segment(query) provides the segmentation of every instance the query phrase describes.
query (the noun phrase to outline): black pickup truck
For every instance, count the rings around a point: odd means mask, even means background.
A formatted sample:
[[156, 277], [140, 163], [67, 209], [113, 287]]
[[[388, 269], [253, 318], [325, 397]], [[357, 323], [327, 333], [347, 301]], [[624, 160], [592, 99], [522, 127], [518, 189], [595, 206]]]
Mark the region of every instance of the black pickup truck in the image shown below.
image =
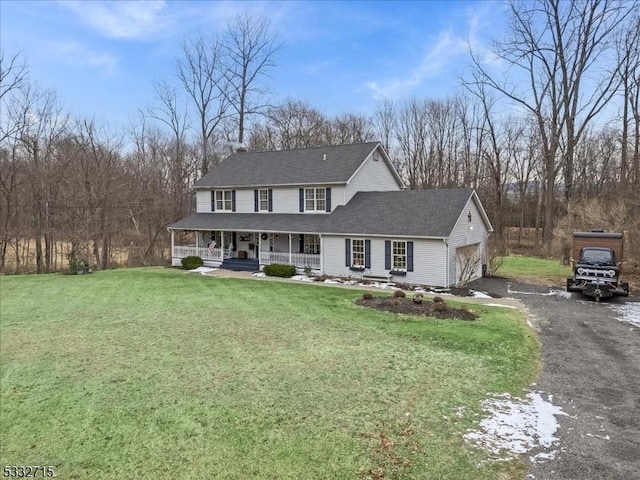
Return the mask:
[[[622, 234], [609, 234], [602, 232], [575, 232], [574, 237], [574, 248], [580, 245], [578, 260], [572, 260], [574, 276], [567, 278], [567, 291], [579, 291], [588, 296], [594, 297], [596, 301], [616, 295], [629, 295], [629, 284], [620, 281], [621, 265], [620, 259], [616, 259], [616, 250], [621, 252], [622, 244]], [[607, 242], [613, 242], [613, 245], [605, 246]], [[585, 244], [595, 246], [581, 246]]]

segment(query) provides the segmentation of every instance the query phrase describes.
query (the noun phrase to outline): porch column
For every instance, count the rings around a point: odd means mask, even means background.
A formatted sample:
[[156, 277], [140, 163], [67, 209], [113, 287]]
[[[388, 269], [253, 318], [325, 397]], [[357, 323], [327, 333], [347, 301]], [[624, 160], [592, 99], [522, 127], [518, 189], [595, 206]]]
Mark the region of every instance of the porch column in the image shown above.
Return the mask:
[[259, 232], [257, 232], [258, 238], [258, 244], [259, 242], [258, 249], [258, 254], [259, 266], [261, 262], [262, 242], [262, 234]]
[[224, 231], [221, 231], [221, 236], [220, 255], [220, 261], [223, 262], [224, 260], [225, 240], [225, 238]]
[[324, 249], [323, 238], [322, 234], [319, 234], [320, 248], [320, 270], [321, 274], [324, 274], [324, 270], [323, 266], [324, 262], [323, 261]]
[[288, 234], [289, 248], [289, 264], [292, 265], [292, 242], [291, 233]]
[[197, 231], [195, 231], [196, 241], [196, 256], [199, 256], [199, 232]]
[[170, 230], [171, 238], [171, 256], [173, 260], [174, 252], [174, 230]]

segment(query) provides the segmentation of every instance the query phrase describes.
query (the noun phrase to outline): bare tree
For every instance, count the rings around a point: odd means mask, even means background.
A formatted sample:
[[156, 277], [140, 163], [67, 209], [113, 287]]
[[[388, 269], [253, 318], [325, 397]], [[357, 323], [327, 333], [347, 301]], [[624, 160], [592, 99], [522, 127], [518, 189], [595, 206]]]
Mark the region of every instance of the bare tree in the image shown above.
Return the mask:
[[244, 141], [247, 117], [252, 115], [265, 113], [268, 106], [264, 98], [267, 92], [264, 80], [270, 69], [275, 66], [275, 58], [280, 47], [277, 43], [277, 37], [271, 30], [269, 21], [262, 17], [255, 17], [250, 14], [246, 13], [237, 16], [234, 23], [229, 25], [225, 45], [225, 77], [230, 88], [225, 91], [227, 95], [227, 100], [237, 115], [237, 140], [241, 145]]
[[200, 165], [201, 174], [204, 175], [215, 161], [211, 147], [211, 143], [215, 133], [227, 117], [230, 104], [230, 96], [228, 79], [225, 75], [224, 68], [222, 64], [222, 46], [220, 40], [216, 37], [207, 42], [201, 36], [192, 40], [184, 42], [182, 48], [182, 57], [177, 64], [177, 75], [196, 109], [199, 129], [201, 154]]
[[603, 62], [607, 61], [606, 54], [610, 51], [615, 32], [637, 5], [633, 2], [601, 0], [536, 0], [531, 2], [515, 1], [510, 3], [509, 33], [506, 39], [495, 43], [494, 54], [509, 67], [503, 70], [522, 77], [510, 82], [488, 71], [476, 54], [471, 54], [477, 80], [496, 90], [526, 110], [535, 118], [539, 131], [545, 179], [545, 210], [544, 243], [550, 245], [555, 217], [556, 196], [554, 191], [559, 172], [564, 173], [565, 199], [570, 200], [573, 187], [574, 149], [588, 125], [603, 109], [615, 92], [616, 82], [610, 71], [600, 74]]
[[158, 105], [148, 109], [148, 115], [167, 127], [172, 137], [171, 146], [172, 153], [169, 162], [169, 170], [171, 197], [173, 201], [174, 211], [172, 220], [177, 220], [186, 214], [188, 205], [187, 194], [190, 187], [189, 182], [194, 178], [192, 166], [188, 162], [186, 136], [189, 125], [186, 111], [180, 107], [176, 89], [165, 82], [160, 82], [155, 84], [156, 95], [158, 100]]

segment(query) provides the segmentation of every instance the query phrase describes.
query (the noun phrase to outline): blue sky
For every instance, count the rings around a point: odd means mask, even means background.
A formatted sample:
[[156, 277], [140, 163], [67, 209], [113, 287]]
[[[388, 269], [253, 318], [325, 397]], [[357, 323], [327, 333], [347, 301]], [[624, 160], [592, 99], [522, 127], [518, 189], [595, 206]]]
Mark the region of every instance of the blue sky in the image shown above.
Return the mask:
[[486, 52], [491, 37], [504, 28], [503, 4], [496, 1], [442, 1], [380, 2], [305, 1], [269, 2], [153, 1], [133, 2], [16, 1], [1, 0], [0, 5], [1, 48], [7, 56], [20, 51], [30, 67], [31, 76], [41, 87], [56, 90], [66, 111], [75, 116], [91, 117], [112, 127], [126, 127], [137, 109], [154, 103], [153, 82], [160, 79], [174, 82], [175, 64], [183, 40], [191, 36], [222, 31], [237, 14], [246, 11], [267, 17], [283, 45], [271, 75], [272, 100], [276, 102], [285, 98], [301, 99], [331, 115], [349, 112], [370, 114], [376, 100], [383, 97], [399, 100], [412, 97], [443, 97], [454, 94], [459, 82], [456, 76], [464, 73], [468, 63], [465, 51], [469, 42], [480, 52]]

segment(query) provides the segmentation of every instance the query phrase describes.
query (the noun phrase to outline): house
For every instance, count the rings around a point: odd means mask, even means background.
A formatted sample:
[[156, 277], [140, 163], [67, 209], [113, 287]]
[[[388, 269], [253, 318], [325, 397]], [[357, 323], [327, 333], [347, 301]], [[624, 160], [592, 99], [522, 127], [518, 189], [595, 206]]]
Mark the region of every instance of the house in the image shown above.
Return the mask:
[[252, 270], [274, 263], [295, 265], [299, 270], [310, 268], [317, 273], [360, 278], [377, 278], [406, 283], [448, 287], [461, 281], [480, 277], [487, 262], [487, 241], [492, 227], [476, 193], [470, 189], [407, 190], [384, 149], [378, 142], [270, 152], [245, 152], [232, 154], [195, 183], [196, 213], [169, 226], [171, 234], [172, 265], [179, 265], [182, 258], [192, 255], [201, 256], [205, 265]]

